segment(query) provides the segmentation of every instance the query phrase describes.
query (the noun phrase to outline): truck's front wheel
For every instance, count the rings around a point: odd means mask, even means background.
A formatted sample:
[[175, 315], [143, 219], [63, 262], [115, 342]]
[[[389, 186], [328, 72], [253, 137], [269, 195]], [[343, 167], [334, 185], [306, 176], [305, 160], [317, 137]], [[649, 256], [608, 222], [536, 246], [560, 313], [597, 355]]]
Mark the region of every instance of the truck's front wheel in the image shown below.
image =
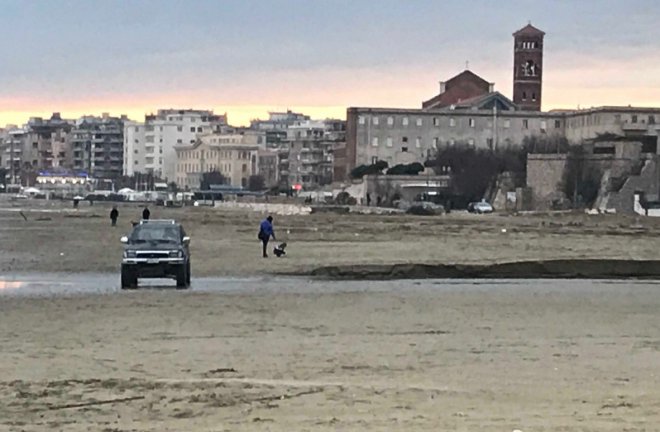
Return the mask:
[[179, 266], [176, 272], [176, 285], [178, 289], [183, 289], [188, 288], [189, 284], [188, 274], [187, 270], [187, 266], [184, 264]]
[[135, 270], [127, 266], [122, 265], [121, 272], [121, 289], [133, 289], [137, 288], [138, 283], [137, 276]]

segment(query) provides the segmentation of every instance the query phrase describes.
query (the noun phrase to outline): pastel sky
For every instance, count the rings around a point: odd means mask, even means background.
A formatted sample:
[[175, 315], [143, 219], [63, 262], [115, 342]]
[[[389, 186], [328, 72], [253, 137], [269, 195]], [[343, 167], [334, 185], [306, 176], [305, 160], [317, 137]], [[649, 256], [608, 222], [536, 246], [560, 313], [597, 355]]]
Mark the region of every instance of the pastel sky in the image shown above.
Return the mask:
[[347, 106], [401, 107], [414, 108], [438, 92], [438, 81], [447, 79], [464, 70], [467, 60], [471, 71], [496, 84], [496, 89], [511, 97], [512, 83], [513, 32], [530, 22], [546, 32], [544, 67], [543, 109], [617, 105], [660, 106], [660, 11], [657, 0], [537, 0], [157, 0], [0, 0], [0, 124], [22, 124], [31, 116], [48, 116], [55, 110], [70, 118], [85, 114], [124, 113], [136, 120], [159, 108], [196, 108], [227, 112], [231, 124], [247, 124], [251, 118], [266, 117], [269, 110], [293, 109], [318, 117], [344, 117]]

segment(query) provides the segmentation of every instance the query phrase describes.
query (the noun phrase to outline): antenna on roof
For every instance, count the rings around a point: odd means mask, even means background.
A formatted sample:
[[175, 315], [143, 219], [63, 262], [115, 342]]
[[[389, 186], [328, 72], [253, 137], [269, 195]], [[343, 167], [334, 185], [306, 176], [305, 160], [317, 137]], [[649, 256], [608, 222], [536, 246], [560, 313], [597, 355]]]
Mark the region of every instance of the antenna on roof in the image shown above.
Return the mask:
[[465, 64], [465, 69], [468, 70], [469, 70], [469, 61], [466, 61]]

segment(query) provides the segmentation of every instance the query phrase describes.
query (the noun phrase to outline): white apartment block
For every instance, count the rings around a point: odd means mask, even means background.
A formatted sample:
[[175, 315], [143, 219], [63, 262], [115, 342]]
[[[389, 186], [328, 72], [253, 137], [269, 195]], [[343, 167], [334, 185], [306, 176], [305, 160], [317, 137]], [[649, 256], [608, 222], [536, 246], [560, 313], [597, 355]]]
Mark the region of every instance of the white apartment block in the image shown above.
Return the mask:
[[227, 123], [226, 115], [217, 115], [208, 110], [191, 110], [162, 109], [154, 115], [146, 115], [144, 123], [126, 122], [124, 129], [124, 175], [131, 176], [137, 173], [151, 173], [160, 178], [169, 182], [175, 181], [176, 163], [177, 161], [175, 147], [185, 144], [194, 144], [199, 136], [211, 133]]

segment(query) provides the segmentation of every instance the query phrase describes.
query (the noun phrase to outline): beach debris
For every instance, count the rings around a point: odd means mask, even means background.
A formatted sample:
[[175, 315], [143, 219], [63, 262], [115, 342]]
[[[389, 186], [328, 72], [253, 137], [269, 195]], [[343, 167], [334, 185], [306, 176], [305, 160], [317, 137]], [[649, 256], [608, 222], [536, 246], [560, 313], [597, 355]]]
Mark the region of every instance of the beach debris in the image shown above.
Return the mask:
[[502, 233], [506, 233], [507, 231], [507, 229], [506, 228], [502, 228], [501, 231]]
[[237, 370], [233, 368], [219, 368], [211, 370], [210, 370], [205, 373], [204, 375], [208, 376], [209, 375], [224, 373], [237, 373]]
[[132, 397], [128, 397], [108, 400], [94, 401], [72, 404], [61, 405], [51, 406], [48, 407], [49, 410], [57, 410], [84, 407], [98, 405], [117, 403], [122, 402], [126, 402], [145, 399], [145, 396], [134, 396]]

